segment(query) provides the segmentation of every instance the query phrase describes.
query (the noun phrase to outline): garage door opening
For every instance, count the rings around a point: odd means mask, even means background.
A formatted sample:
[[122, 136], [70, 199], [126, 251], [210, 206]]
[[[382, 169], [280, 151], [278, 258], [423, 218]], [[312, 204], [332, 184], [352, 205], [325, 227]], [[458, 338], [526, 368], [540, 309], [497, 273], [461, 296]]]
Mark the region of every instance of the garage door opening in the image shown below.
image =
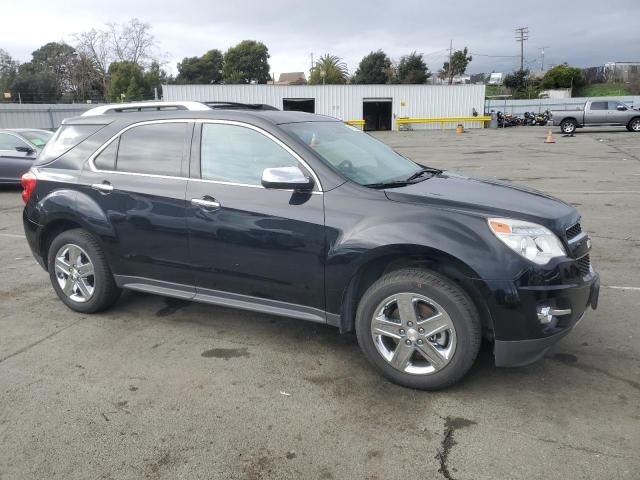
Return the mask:
[[392, 124], [392, 99], [365, 99], [363, 101], [363, 118], [365, 122], [364, 131], [370, 131], [391, 130]]
[[288, 99], [283, 99], [283, 111], [298, 111], [302, 112], [315, 113], [315, 98], [290, 98]]

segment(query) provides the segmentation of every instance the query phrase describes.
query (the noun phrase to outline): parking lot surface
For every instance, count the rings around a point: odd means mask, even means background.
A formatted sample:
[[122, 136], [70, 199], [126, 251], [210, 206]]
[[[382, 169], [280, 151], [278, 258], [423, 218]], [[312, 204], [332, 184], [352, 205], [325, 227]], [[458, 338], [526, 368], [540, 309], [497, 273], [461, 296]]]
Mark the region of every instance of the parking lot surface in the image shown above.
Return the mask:
[[485, 346], [470, 373], [455, 387], [434, 394], [393, 386], [371, 369], [360, 353], [354, 336], [317, 324], [127, 292], [113, 310], [98, 315], [72, 313], [56, 297], [45, 274], [31, 257], [21, 227], [22, 204], [17, 188], [0, 190], [0, 441], [0, 479], [176, 479], [406, 479], [639, 479], [640, 465], [640, 135], [620, 131], [586, 130], [569, 139], [556, 134], [556, 144], [543, 144], [547, 129], [531, 127], [499, 131], [473, 130], [458, 136], [453, 131], [391, 132], [376, 136], [421, 163], [476, 175], [506, 179], [551, 193], [575, 205], [583, 215], [583, 227], [593, 235], [592, 262], [603, 278], [600, 305], [538, 363], [519, 369], [495, 369], [490, 349]]

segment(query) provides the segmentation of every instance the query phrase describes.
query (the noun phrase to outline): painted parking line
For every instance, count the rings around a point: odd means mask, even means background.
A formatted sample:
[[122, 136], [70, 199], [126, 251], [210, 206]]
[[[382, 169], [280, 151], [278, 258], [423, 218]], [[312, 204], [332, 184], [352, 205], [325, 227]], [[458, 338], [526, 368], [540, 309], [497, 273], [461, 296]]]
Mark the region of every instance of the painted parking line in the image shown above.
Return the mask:
[[20, 234], [4, 233], [0, 232], [0, 237], [15, 238], [25, 239], [25, 236]]
[[602, 286], [602, 288], [615, 289], [621, 290], [636, 291], [640, 291], [640, 287], [622, 286]]

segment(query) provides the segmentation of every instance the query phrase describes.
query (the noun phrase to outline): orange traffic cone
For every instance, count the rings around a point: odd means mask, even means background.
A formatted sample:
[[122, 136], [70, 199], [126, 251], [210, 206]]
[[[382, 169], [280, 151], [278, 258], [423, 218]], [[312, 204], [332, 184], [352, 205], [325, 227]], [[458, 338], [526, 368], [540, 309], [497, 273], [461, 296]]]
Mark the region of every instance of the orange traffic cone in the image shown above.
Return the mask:
[[549, 129], [544, 143], [555, 143], [555, 142], [552, 131], [553, 130]]

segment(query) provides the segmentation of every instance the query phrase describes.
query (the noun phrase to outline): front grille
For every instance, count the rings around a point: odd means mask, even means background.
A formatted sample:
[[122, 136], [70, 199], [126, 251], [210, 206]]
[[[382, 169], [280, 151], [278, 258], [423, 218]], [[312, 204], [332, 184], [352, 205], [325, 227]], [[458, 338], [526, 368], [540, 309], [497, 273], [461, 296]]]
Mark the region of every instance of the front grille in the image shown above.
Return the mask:
[[590, 262], [590, 258], [589, 254], [588, 254], [576, 260], [578, 268], [580, 272], [583, 276], [589, 274], [590, 272], [591, 263]]
[[579, 235], [582, 231], [580, 223], [576, 223], [576, 224], [566, 230], [567, 239], [570, 240], [575, 237]]

